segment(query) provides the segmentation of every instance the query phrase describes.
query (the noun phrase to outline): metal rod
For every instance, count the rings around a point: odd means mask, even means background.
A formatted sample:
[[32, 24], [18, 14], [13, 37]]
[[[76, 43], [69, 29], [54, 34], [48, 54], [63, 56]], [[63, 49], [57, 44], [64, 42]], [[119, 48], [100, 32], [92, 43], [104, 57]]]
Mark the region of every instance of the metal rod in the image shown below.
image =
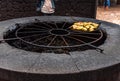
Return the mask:
[[58, 29], [58, 27], [56, 23], [57, 22], [52, 23], [54, 24], [57, 29]]
[[19, 34], [22, 33], [37, 33], [46, 32], [48, 31], [28, 31], [30, 32], [26, 31], [24, 32], [18, 32]]
[[100, 33], [96, 33], [86, 32], [71, 32], [71, 34], [84, 34], [95, 35], [100, 35]]
[[[99, 50], [100, 53], [103, 53], [104, 50], [93, 45], [89, 43], [87, 43], [83, 41], [73, 37], [72, 38], [81, 42], [87, 45]], [[69, 37], [70, 37], [70, 36], [69, 35]]]
[[67, 46], [69, 46], [68, 42], [67, 42], [63, 36], [61, 36], [61, 37]]
[[71, 35], [74, 36], [78, 36], [86, 38], [95, 39], [99, 39], [97, 38], [87, 36], [79, 35]]
[[33, 43], [43, 39], [49, 37], [53, 35], [47, 35], [49, 36], [45, 36], [41, 38], [37, 39], [33, 41], [30, 42]]
[[53, 27], [47, 23], [42, 22], [44, 23], [43, 24], [51, 28], [52, 30], [53, 28]]
[[10, 41], [11, 40], [16, 40], [20, 38], [9, 38], [7, 39], [0, 39], [0, 42]]
[[36, 35], [26, 36], [21, 37], [17, 38], [19, 37], [15, 38], [17, 37], [13, 38], [4, 39], [0, 39], [0, 42], [12, 40], [16, 40], [20, 38], [26, 38], [35, 36], [40, 35], [42, 34], [34, 34]]
[[68, 37], [75, 40], [80, 42], [85, 43], [85, 42], [77, 38], [69, 36], [66, 37]]
[[[43, 24], [53, 29], [54, 28], [47, 23], [43, 22], [42, 22]], [[40, 23], [40, 20], [39, 19], [35, 19], [35, 21], [39, 21]], [[58, 28], [56, 24], [57, 23], [54, 23], [56, 27], [57, 28]]]
[[62, 27], [63, 30], [67, 22], [65, 21]]
[[[37, 34], [28, 36], [19, 37], [19, 38], [26, 38], [35, 36], [42, 35], [40, 34]], [[18, 37], [17, 37], [17, 38], [18, 38]]]
[[58, 28], [58, 27], [56, 23], [57, 22], [51, 22], [50, 24], [56, 25], [55, 26], [55, 28], [59, 29]]
[[54, 36], [53, 38], [47, 46], [50, 46], [54, 40], [55, 40], [57, 36]]
[[33, 28], [24, 28], [22, 29], [33, 30], [45, 30], [47, 29], [43, 29]]
[[33, 26], [46, 29], [50, 29], [51, 28], [47, 28], [43, 26], [35, 25], [32, 24], [32, 26]]
[[104, 50], [95, 46], [91, 44], [87, 44], [87, 45], [92, 47], [96, 49], [98, 50], [96, 51], [100, 51], [98, 52], [103, 53]]

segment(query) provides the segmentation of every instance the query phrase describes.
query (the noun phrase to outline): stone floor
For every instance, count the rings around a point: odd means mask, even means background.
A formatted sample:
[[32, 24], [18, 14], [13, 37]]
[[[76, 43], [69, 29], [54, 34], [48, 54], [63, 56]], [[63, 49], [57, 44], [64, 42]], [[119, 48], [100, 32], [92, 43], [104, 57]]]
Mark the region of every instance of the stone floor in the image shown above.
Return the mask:
[[106, 21], [111, 22], [118, 24], [120, 24], [120, 5], [118, 5], [116, 6], [111, 7], [107, 10], [106, 11], [103, 7], [99, 6], [97, 10], [97, 19]]

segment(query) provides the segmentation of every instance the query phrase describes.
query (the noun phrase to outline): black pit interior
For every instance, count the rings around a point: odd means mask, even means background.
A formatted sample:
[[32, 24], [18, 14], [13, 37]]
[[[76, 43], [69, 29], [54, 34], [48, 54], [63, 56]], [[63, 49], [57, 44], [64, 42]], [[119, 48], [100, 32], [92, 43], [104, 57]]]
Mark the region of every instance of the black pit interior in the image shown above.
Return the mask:
[[4, 36], [4, 39], [8, 39], [15, 38], [14, 40], [6, 40], [6, 42], [10, 45], [14, 47], [28, 51], [38, 52], [41, 53], [45, 52], [47, 53], [51, 53], [51, 52], [59, 54], [63, 53], [67, 53], [75, 51], [84, 51], [90, 49], [94, 49], [92, 50], [99, 49], [100, 44], [101, 45], [104, 44], [105, 41], [107, 37], [105, 30], [101, 29], [101, 28], [92, 32], [85, 32], [73, 30], [70, 29], [70, 26], [74, 23], [66, 22], [33, 22], [31, 23], [17, 24], [13, 27], [15, 28], [11, 30], [11, 28], [8, 30]]

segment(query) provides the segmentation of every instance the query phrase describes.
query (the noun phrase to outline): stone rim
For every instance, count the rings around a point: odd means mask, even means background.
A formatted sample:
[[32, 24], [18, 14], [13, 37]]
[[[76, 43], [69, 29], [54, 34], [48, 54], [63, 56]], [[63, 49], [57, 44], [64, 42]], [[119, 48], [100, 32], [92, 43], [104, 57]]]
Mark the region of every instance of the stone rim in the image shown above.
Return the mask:
[[[115, 64], [118, 64], [120, 61], [120, 59], [117, 57], [114, 57], [115, 56], [113, 54], [109, 54], [110, 56], [108, 57], [112, 58], [113, 58], [113, 56], [114, 58], [114, 62], [111, 64], [110, 62], [110, 64], [100, 68], [97, 67], [101, 67], [100, 66], [88, 69], [89, 68], [84, 69], [80, 71], [76, 70], [77, 71], [67, 72], [66, 71], [62, 73], [57, 72], [59, 73], [55, 72], [57, 73], [49, 73], [52, 74], [66, 74], [77, 73], [87, 71], [95, 70], [107, 67], [111, 66]], [[120, 31], [118, 29], [120, 28], [118, 27], [119, 25], [112, 24], [110, 25], [116, 26], [114, 28], [108, 27], [109, 29], [109, 31], [107, 31], [109, 35], [110, 33], [110, 37], [116, 36], [116, 38], [119, 37], [120, 33], [119, 35], [117, 31], [117, 33], [115, 32], [111, 33], [110, 31], [114, 30]], [[31, 53], [31, 58], [32, 56], [32, 52], [27, 52], [25, 51], [19, 50], [15, 48], [14, 49], [13, 48], [5, 43], [5, 44], [2, 45], [5, 46], [3, 45], [7, 46], [9, 50], [9, 48], [12, 49], [13, 49], [12, 51], [16, 52], [14, 51], [18, 50], [18, 54], [14, 54], [16, 55], [20, 56], [18, 55], [22, 52], [21, 51], [25, 53], [26, 53], [25, 55], [28, 55], [26, 54], [29, 53]], [[24, 70], [15, 70], [15, 68], [11, 68], [11, 70], [9, 67], [5, 69], [21, 72], [33, 73], [37, 73], [37, 71], [33, 72], [31, 72]], [[107, 47], [108, 49], [109, 43], [108, 45], [109, 42], [110, 40], [111, 42], [110, 38], [106, 40], [105, 44], [100, 46], [101, 47], [106, 49]], [[92, 54], [93, 52], [97, 53], [95, 51], [89, 50], [90, 51], [85, 52], [87, 53], [81, 52], [82, 56], [83, 54], [87, 56], [87, 54]], [[74, 58], [76, 58], [78, 54], [76, 54], [80, 52], [72, 52], [74, 53], [70, 53], [72, 54]], [[14, 20], [7, 20], [11, 23], [9, 24], [13, 24], [17, 21], [14, 21], [17, 19], [12, 19]], [[119, 42], [118, 39], [117, 39], [113, 41], [113, 44], [114, 42], [113, 47], [115, 47], [114, 44], [117, 44], [115, 43], [116, 41]], [[106, 25], [111, 23], [101, 21], [105, 24], [102, 25]], [[36, 17], [32, 17], [30, 18], [26, 18], [26, 20], [33, 19]], [[6, 27], [10, 27], [9, 26], [8, 24], [5, 28], [2, 29], [5, 31], [6, 31]], [[113, 52], [110, 50], [106, 50], [106, 52], [111, 53], [109, 52]], [[113, 50], [117, 52], [115, 53], [119, 53], [120, 52], [116, 51], [116, 49]], [[94, 21], [94, 19], [89, 19], [92, 21]], [[50, 74], [48, 73], [44, 73], [43, 71], [43, 74]], [[9, 53], [5, 53], [8, 55], [9, 57]], [[69, 17], [65, 17], [65, 20], [67, 18]], [[3, 54], [0, 56], [5, 56]], [[39, 57], [38, 55], [35, 59]], [[99, 56], [98, 52], [97, 55], [98, 56]], [[111, 48], [109, 48], [109, 49], [113, 49]], [[34, 54], [37, 55], [37, 54], [38, 53]], [[64, 20], [64, 17], [62, 17], [63, 18]], [[82, 66], [85, 67], [87, 66]], [[7, 22], [6, 20], [5, 22]], [[24, 57], [24, 53], [23, 55]], [[42, 74], [41, 72], [40, 74]], [[4, 21], [3, 22], [4, 24]], [[38, 73], [39, 75], [39, 72]]]

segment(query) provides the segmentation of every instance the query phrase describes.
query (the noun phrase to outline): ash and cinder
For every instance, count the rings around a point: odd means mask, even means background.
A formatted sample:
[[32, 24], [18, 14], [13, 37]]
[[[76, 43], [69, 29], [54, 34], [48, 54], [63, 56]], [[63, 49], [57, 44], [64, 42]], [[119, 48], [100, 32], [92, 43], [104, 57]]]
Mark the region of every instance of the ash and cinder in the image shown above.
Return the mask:
[[4, 39], [8, 39], [15, 38], [14, 40], [6, 40], [6, 42], [10, 45], [14, 47], [28, 51], [30, 51], [42, 53], [54, 53], [58, 54], [67, 53], [75, 51], [84, 51], [90, 49], [94, 50], [97, 49], [93, 47], [98, 47], [103, 44], [104, 44], [105, 40], [106, 40], [107, 36], [106, 32], [102, 29], [99, 29], [92, 32], [85, 32], [73, 30], [70, 29], [70, 26], [74, 23], [66, 22], [31, 22], [33, 23], [29, 22], [31, 23], [17, 24], [15, 26], [11, 26], [13, 27], [12, 31], [11, 28], [8, 30], [4, 36]]

